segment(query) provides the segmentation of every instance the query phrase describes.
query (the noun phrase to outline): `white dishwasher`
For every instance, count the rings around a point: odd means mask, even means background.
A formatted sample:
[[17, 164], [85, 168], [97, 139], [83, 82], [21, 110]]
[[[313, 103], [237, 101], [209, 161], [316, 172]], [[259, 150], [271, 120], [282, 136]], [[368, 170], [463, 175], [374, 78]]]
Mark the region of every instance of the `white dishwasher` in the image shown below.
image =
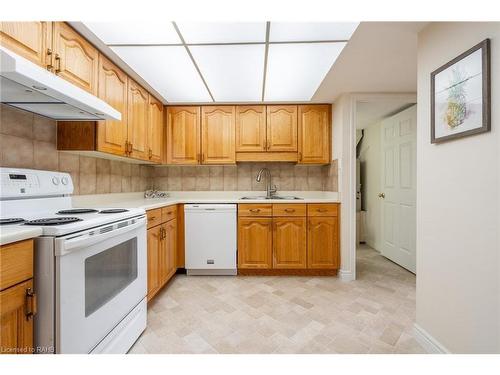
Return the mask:
[[237, 204], [185, 204], [184, 208], [185, 212], [185, 267], [188, 275], [237, 275], [236, 259], [237, 247]]

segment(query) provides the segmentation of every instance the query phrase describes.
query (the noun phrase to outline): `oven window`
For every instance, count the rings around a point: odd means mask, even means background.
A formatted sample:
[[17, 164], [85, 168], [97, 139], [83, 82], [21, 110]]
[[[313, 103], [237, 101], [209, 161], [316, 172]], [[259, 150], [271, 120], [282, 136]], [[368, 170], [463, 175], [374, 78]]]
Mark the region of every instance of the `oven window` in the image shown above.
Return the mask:
[[134, 281], [137, 277], [137, 238], [133, 238], [88, 258], [85, 261], [85, 316], [87, 317], [109, 301]]

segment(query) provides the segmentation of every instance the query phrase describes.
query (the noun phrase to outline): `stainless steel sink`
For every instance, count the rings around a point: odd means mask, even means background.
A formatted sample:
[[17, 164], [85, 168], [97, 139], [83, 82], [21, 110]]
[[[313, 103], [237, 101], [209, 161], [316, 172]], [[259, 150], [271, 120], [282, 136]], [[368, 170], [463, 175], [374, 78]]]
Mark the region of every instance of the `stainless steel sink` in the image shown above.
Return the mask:
[[282, 196], [274, 195], [276, 196], [269, 197], [269, 198], [265, 196], [246, 196], [239, 199], [244, 200], [267, 200], [271, 199], [282, 200], [300, 200], [304, 199], [299, 197], [293, 196]]

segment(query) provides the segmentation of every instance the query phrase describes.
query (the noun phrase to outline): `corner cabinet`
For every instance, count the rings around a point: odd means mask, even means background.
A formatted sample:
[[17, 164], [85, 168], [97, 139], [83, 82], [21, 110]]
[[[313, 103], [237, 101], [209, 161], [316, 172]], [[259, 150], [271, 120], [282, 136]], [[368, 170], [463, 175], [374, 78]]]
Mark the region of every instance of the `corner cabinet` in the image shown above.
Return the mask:
[[29, 354], [33, 353], [33, 336], [34, 326], [33, 319], [36, 312], [36, 295], [33, 288], [33, 240], [28, 240], [0, 246], [0, 354]]
[[163, 125], [163, 104], [152, 96], [149, 94], [149, 117], [147, 133], [148, 139], [148, 159], [157, 163], [161, 163], [163, 160], [163, 136], [164, 132]]
[[166, 128], [166, 160], [167, 164], [191, 165], [200, 163], [200, 132], [201, 108], [196, 106], [170, 106], [166, 108], [167, 115]]
[[201, 160], [202, 164], [232, 164], [236, 163], [235, 145], [235, 106], [202, 106], [201, 133]]
[[125, 156], [127, 152], [126, 146], [127, 138], [128, 110], [127, 112], [128, 79], [126, 74], [109, 60], [102, 55], [99, 56], [99, 82], [98, 97], [120, 112], [122, 117], [121, 121], [111, 120], [101, 121], [98, 123], [97, 140], [97, 149], [101, 151], [120, 156]]
[[331, 105], [298, 105], [298, 163], [303, 164], [326, 164], [331, 162], [331, 113]]

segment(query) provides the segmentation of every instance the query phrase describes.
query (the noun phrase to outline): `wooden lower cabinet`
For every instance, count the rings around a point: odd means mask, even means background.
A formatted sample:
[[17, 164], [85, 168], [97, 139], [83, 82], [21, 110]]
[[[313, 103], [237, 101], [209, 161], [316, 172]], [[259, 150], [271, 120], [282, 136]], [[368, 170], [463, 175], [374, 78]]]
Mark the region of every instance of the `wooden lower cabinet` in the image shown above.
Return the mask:
[[[148, 249], [147, 254], [147, 263], [148, 267], [147, 274], [148, 285], [147, 300], [150, 301], [169, 280], [170, 280], [177, 270], [176, 258], [177, 256], [177, 219], [173, 218], [168, 221], [159, 223], [155, 226], [151, 227], [147, 230], [147, 245]], [[161, 218], [161, 209], [157, 209], [148, 211], [148, 219], [152, 224], [157, 217]]]
[[273, 268], [278, 269], [288, 269], [290, 268], [297, 269], [307, 268], [306, 229], [306, 217], [283, 217], [283, 218], [273, 218]]
[[29, 354], [33, 353], [33, 317], [36, 312], [36, 297], [33, 287], [33, 240], [27, 240], [0, 246], [0, 354]]
[[284, 203], [280, 204], [238, 204], [238, 268], [240, 274], [251, 275], [279, 275], [288, 274], [311, 275], [335, 275], [340, 264], [339, 243], [339, 235], [338, 204], [333, 203], [323, 204], [295, 204]]
[[268, 218], [262, 217], [258, 218], [250, 217], [238, 217], [238, 268], [264, 269], [268, 269], [272, 268], [272, 218]]
[[338, 217], [309, 217], [308, 222], [308, 268], [321, 269], [338, 269], [339, 265], [339, 234]]

